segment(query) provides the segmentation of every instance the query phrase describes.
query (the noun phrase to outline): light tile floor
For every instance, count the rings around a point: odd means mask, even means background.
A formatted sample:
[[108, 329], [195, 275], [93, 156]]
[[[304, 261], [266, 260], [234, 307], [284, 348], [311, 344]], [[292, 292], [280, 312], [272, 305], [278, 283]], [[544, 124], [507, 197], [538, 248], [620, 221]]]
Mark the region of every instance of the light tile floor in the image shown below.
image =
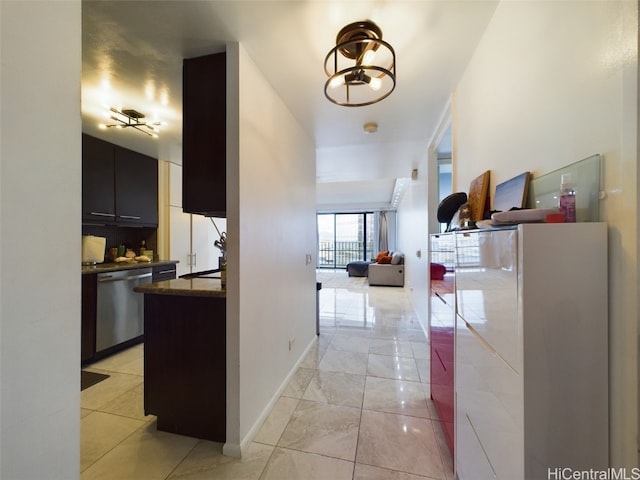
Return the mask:
[[367, 287], [366, 278], [349, 278], [345, 271], [319, 271], [321, 334], [303, 361], [242, 459], [222, 456], [222, 444], [156, 431], [155, 417], [143, 415], [143, 345], [137, 346], [91, 365], [88, 370], [109, 374], [110, 378], [81, 392], [81, 478], [85, 480], [102, 479], [132, 480], [159, 479], [300, 480], [385, 480], [454, 479], [452, 463], [429, 393], [429, 363], [427, 340], [403, 288], [393, 287]]

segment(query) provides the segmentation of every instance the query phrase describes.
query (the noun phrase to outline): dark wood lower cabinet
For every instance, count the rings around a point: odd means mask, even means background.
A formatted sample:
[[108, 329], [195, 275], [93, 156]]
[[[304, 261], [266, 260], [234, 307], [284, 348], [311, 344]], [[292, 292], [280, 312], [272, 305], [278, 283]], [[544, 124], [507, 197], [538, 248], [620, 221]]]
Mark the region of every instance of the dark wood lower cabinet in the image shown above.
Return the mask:
[[85, 363], [94, 357], [96, 346], [96, 314], [97, 292], [97, 274], [84, 274], [82, 278], [81, 318], [81, 363]]
[[165, 431], [220, 442], [226, 441], [226, 298], [216, 297], [145, 294], [144, 403], [145, 414], [157, 415], [157, 429]]

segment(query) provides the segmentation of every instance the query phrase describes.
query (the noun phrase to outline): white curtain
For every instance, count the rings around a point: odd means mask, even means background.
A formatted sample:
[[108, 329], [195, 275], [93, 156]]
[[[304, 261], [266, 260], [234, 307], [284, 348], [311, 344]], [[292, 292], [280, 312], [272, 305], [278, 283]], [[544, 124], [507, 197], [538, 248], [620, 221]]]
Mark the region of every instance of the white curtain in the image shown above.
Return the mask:
[[381, 211], [379, 215], [379, 234], [378, 243], [379, 251], [386, 251], [389, 249], [388, 244], [388, 229], [387, 216], [385, 211]]

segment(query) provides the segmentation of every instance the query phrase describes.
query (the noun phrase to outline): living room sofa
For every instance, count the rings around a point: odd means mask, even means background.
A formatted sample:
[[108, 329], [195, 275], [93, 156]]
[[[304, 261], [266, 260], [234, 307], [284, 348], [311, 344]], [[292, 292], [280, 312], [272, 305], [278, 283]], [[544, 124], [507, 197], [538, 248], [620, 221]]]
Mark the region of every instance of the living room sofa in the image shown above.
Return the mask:
[[368, 267], [374, 261], [352, 261], [347, 264], [346, 268], [349, 277], [364, 277], [368, 276]]
[[395, 252], [390, 255], [378, 256], [376, 263], [371, 263], [368, 267], [368, 284], [371, 286], [404, 286], [404, 256], [399, 252]]

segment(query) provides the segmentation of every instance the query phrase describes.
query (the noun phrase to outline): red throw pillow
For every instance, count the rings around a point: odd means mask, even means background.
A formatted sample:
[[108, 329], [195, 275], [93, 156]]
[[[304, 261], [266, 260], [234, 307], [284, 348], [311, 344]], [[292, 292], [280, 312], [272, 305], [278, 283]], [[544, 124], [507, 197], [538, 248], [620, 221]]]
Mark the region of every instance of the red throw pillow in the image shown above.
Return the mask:
[[380, 259], [384, 257], [389, 255], [389, 251], [380, 251], [376, 257], [376, 263], [380, 263]]
[[391, 264], [392, 258], [392, 256], [386, 255], [387, 256], [382, 256], [378, 262], [376, 263], [383, 264]]

